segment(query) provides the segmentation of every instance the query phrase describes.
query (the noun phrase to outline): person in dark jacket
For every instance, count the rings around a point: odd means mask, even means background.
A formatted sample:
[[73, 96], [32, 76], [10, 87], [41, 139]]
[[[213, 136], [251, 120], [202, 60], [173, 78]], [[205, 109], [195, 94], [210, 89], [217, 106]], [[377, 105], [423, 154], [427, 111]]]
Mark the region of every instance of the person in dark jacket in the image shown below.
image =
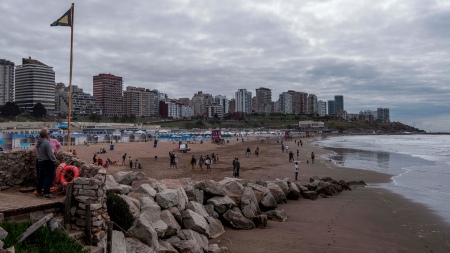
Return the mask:
[[238, 158], [236, 157], [233, 162], [233, 176], [235, 177], [239, 177], [240, 163], [238, 160]]
[[36, 188], [37, 192], [37, 196], [43, 196], [46, 198], [54, 198], [50, 191], [54, 180], [56, 167], [55, 166], [56, 159], [54, 154], [49, 140], [50, 134], [49, 129], [45, 128], [40, 131], [40, 138], [37, 144], [36, 148], [36, 152], [38, 163], [37, 162], [39, 171], [38, 180]]

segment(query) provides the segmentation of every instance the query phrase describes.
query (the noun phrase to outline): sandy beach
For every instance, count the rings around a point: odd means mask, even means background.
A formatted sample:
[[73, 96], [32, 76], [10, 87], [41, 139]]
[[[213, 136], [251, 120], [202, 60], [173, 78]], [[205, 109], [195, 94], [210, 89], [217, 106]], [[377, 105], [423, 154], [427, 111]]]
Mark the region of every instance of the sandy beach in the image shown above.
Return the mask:
[[[256, 229], [248, 231], [227, 229], [226, 233], [210, 242], [228, 247], [232, 252], [450, 252], [450, 226], [424, 206], [407, 200], [380, 187], [381, 184], [390, 182], [390, 176], [370, 171], [343, 168], [335, 166], [332, 162], [321, 157], [328, 152], [312, 144], [313, 139], [302, 139], [304, 146], [299, 148], [294, 141], [285, 142], [294, 153], [294, 159], [298, 147], [300, 165], [299, 180], [303, 183], [307, 183], [311, 176], [329, 176], [337, 180], [364, 180], [370, 186], [357, 188], [352, 191], [344, 191], [339, 195], [327, 198], [320, 198], [314, 201], [302, 199], [278, 206], [288, 214], [288, 220], [282, 223], [269, 221], [269, 229]], [[108, 153], [96, 155], [105, 160], [109, 158], [122, 164], [122, 154], [127, 153], [126, 166], [111, 166], [107, 169], [108, 173], [113, 174], [118, 171], [129, 171], [128, 156], [138, 160], [146, 176], [158, 179], [187, 177], [197, 180], [209, 179], [218, 180], [232, 176], [232, 162], [235, 156], [239, 158], [241, 165], [240, 175], [242, 179], [253, 180], [268, 180], [278, 178], [294, 178], [294, 164], [289, 162], [287, 153], [282, 153], [280, 146], [275, 139], [264, 140], [248, 139], [243, 143], [233, 138], [223, 147], [208, 142], [188, 145], [193, 150], [185, 154], [177, 152], [179, 159], [178, 169], [170, 168], [168, 152], [177, 147], [177, 143], [160, 141], [155, 149], [152, 142], [114, 144], [114, 150], [109, 150], [109, 144], [97, 144], [88, 146], [75, 146], [79, 158], [91, 162], [94, 152], [104, 147]], [[219, 162], [212, 165], [212, 171], [201, 170], [198, 166], [191, 170], [190, 158], [213, 153], [219, 154]], [[310, 154], [313, 150], [316, 155], [315, 164], [311, 164]], [[247, 158], [244, 151], [248, 146], [253, 154]], [[256, 146], [261, 150], [258, 157], [254, 153]]]

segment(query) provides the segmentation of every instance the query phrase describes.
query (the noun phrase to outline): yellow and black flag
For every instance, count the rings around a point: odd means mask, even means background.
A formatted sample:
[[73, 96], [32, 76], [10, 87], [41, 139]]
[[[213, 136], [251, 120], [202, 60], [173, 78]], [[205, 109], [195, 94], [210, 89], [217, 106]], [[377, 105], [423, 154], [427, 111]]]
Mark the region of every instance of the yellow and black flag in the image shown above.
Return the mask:
[[69, 9], [63, 16], [51, 24], [51, 26], [71, 26], [72, 24], [72, 9]]

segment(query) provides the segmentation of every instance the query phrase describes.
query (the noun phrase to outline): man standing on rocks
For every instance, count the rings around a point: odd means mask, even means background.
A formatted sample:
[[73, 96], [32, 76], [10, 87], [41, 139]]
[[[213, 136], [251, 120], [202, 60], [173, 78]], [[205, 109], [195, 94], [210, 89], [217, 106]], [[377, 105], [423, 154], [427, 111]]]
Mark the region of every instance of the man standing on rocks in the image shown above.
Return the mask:
[[294, 168], [295, 176], [295, 181], [297, 181], [298, 177], [298, 170], [299, 172], [298, 162], [295, 162]]
[[38, 162], [39, 174], [38, 182], [36, 188], [37, 192], [37, 196], [43, 196], [46, 198], [56, 198], [50, 192], [50, 188], [52, 187], [55, 175], [55, 165], [56, 159], [54, 154], [49, 140], [50, 134], [48, 128], [43, 128], [40, 132], [40, 138], [36, 147], [36, 153]]

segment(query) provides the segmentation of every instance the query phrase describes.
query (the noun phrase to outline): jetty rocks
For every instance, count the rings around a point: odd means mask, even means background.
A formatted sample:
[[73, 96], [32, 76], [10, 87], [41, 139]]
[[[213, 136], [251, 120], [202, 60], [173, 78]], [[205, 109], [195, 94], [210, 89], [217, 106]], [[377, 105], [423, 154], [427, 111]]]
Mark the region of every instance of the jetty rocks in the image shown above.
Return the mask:
[[352, 190], [351, 186], [344, 181], [337, 181], [328, 177], [322, 178], [312, 177], [309, 183], [303, 185], [288, 178], [269, 181], [249, 181], [237, 178], [225, 178], [218, 182], [210, 180], [195, 181], [189, 178], [156, 180], [151, 178], [146, 178], [142, 172], [118, 172], [114, 175], [106, 177], [106, 191], [120, 196], [128, 205], [135, 221], [125, 234], [114, 230], [113, 240], [115, 249], [124, 249], [116, 252], [178, 252], [221, 253], [231, 252], [225, 247], [220, 247], [216, 244], [209, 244], [208, 239], [216, 238], [225, 232], [224, 226], [239, 229], [269, 228], [268, 220], [283, 222], [288, 218], [283, 210], [277, 209], [281, 203], [285, 203], [289, 200], [297, 200], [301, 198], [314, 200], [321, 196], [326, 197], [338, 194], [344, 190]]

